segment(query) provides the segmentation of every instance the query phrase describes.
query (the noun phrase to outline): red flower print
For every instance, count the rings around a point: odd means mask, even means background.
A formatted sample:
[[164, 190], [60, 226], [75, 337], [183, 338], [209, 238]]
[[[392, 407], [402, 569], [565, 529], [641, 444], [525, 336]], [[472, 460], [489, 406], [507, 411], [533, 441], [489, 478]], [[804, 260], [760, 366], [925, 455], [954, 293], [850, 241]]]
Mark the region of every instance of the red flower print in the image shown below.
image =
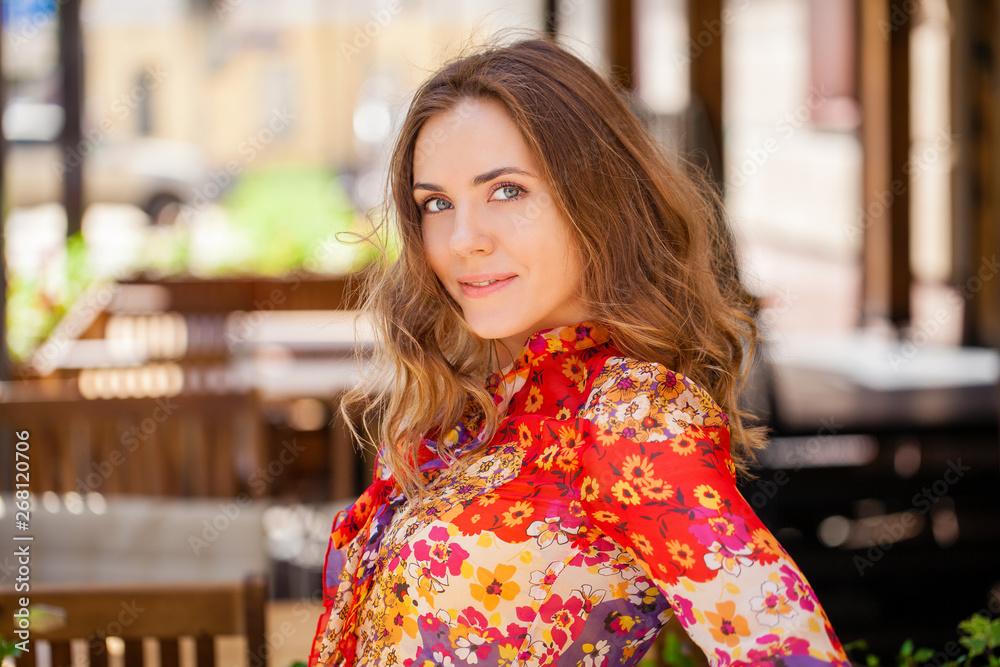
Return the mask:
[[544, 621], [551, 624], [550, 632], [554, 643], [558, 646], [564, 646], [568, 640], [578, 635], [582, 630], [585, 624], [585, 620], [582, 612], [583, 602], [581, 598], [572, 596], [564, 601], [559, 595], [554, 595], [541, 606], [539, 611]]

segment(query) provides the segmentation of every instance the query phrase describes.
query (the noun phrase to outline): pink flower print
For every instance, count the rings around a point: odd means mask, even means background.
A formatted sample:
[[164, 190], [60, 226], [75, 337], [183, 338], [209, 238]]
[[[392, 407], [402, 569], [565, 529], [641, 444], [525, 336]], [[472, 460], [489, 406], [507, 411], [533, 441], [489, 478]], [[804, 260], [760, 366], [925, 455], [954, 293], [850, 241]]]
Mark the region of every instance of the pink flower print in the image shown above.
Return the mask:
[[566, 544], [569, 540], [568, 536], [561, 530], [559, 517], [552, 517], [542, 521], [534, 521], [526, 530], [527, 535], [536, 538], [540, 549], [550, 545], [554, 542], [559, 545]]
[[762, 596], [751, 598], [750, 602], [752, 610], [757, 612], [757, 620], [763, 625], [774, 628], [782, 619], [790, 619], [797, 614], [791, 606], [783, 588], [773, 581], [768, 581], [761, 585]]
[[550, 631], [554, 643], [558, 646], [565, 646], [567, 642], [580, 633], [585, 625], [585, 617], [581, 612], [583, 605], [582, 599], [572, 596], [564, 601], [559, 595], [553, 595], [549, 600], [543, 603], [539, 611], [544, 621], [552, 625]]
[[793, 601], [797, 601], [800, 607], [807, 611], [813, 611], [815, 608], [815, 596], [811, 588], [802, 578], [799, 572], [786, 564], [780, 567], [780, 576], [783, 584], [785, 585], [788, 598]]
[[530, 575], [530, 582], [532, 586], [529, 592], [531, 598], [540, 602], [544, 601], [548, 596], [552, 586], [566, 565], [562, 561], [552, 562], [545, 570], [534, 571]]
[[457, 543], [450, 542], [451, 537], [446, 528], [436, 525], [428, 534], [431, 541], [423, 540], [416, 541], [413, 551], [417, 560], [426, 563], [432, 575], [438, 579], [447, 582], [447, 574], [460, 575], [462, 563], [468, 558], [469, 553]]
[[703, 507], [696, 507], [689, 512], [694, 520], [689, 530], [703, 546], [710, 547], [714, 542], [718, 542], [731, 552], [736, 553], [742, 551], [752, 539], [746, 527], [745, 521], [739, 516]]
[[476, 632], [486, 640], [495, 641], [501, 639], [503, 635], [498, 628], [491, 627], [485, 615], [472, 607], [468, 607], [461, 612], [458, 618], [458, 625], [466, 627], [468, 630]]
[[672, 606], [678, 620], [685, 628], [691, 625], [696, 621], [693, 613], [693, 603], [689, 600], [680, 596], [674, 596], [672, 599]]
[[768, 634], [756, 639], [756, 643], [761, 644], [763, 648], [756, 648], [748, 650], [748, 658], [753, 661], [768, 661], [769, 665], [774, 663], [773, 658], [794, 655], [806, 655], [809, 651], [809, 641], [801, 638], [791, 637], [784, 639], [775, 634]]
[[718, 542], [714, 542], [709, 548], [709, 552], [703, 557], [708, 568], [712, 570], [722, 570], [734, 576], [738, 576], [742, 566], [751, 566], [754, 562], [746, 556], [752, 553], [751, 549], [747, 547], [736, 551], [731, 551]]

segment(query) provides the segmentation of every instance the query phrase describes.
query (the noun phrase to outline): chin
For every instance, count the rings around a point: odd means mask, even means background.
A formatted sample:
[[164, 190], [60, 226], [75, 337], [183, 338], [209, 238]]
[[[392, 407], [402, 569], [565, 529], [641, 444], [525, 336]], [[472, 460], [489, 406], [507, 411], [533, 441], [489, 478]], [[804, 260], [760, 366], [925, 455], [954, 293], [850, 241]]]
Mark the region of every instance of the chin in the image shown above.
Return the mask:
[[478, 336], [484, 339], [501, 339], [510, 337], [519, 333], [524, 328], [519, 328], [517, 323], [512, 322], [509, 318], [505, 318], [501, 315], [499, 316], [481, 317], [466, 317], [466, 322], [470, 329]]

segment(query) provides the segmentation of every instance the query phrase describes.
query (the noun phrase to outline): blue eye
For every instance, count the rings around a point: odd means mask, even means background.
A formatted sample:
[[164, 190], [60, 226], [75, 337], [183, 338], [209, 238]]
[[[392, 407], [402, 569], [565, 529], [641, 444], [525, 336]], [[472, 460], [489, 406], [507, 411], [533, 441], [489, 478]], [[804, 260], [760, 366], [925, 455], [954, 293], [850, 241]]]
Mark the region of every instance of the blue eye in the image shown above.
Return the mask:
[[509, 200], [516, 199], [525, 191], [519, 186], [511, 184], [506, 185], [503, 185], [494, 191], [494, 198], [502, 200]]
[[422, 208], [428, 212], [438, 212], [453, 207], [448, 201], [438, 197], [434, 197], [425, 201]]

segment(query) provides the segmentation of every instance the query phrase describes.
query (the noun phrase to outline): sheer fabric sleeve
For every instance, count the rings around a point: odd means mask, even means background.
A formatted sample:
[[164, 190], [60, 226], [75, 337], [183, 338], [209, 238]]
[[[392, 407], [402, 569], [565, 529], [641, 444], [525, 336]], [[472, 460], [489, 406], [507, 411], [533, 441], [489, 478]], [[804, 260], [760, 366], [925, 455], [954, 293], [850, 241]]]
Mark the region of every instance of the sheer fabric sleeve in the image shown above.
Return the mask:
[[351, 607], [359, 592], [356, 582], [361, 570], [361, 560], [365, 545], [365, 539], [357, 539], [361, 533], [368, 529], [373, 518], [385, 505], [392, 490], [393, 483], [390, 471], [378, 454], [375, 463], [372, 483], [351, 506], [337, 513], [333, 521], [322, 575], [323, 603], [324, 608], [319, 619], [308, 662], [308, 667], [330, 664], [334, 640], [349, 619]]
[[803, 667], [822, 664], [850, 665], [832, 628], [805, 576], [738, 493], [730, 451], [728, 420], [708, 394], [692, 382], [658, 364], [613, 357], [599, 375], [580, 416], [592, 425], [577, 481], [582, 504], [594, 526], [623, 546], [666, 596], [680, 622], [714, 665], [731, 666], [782, 660], [787, 666]]

